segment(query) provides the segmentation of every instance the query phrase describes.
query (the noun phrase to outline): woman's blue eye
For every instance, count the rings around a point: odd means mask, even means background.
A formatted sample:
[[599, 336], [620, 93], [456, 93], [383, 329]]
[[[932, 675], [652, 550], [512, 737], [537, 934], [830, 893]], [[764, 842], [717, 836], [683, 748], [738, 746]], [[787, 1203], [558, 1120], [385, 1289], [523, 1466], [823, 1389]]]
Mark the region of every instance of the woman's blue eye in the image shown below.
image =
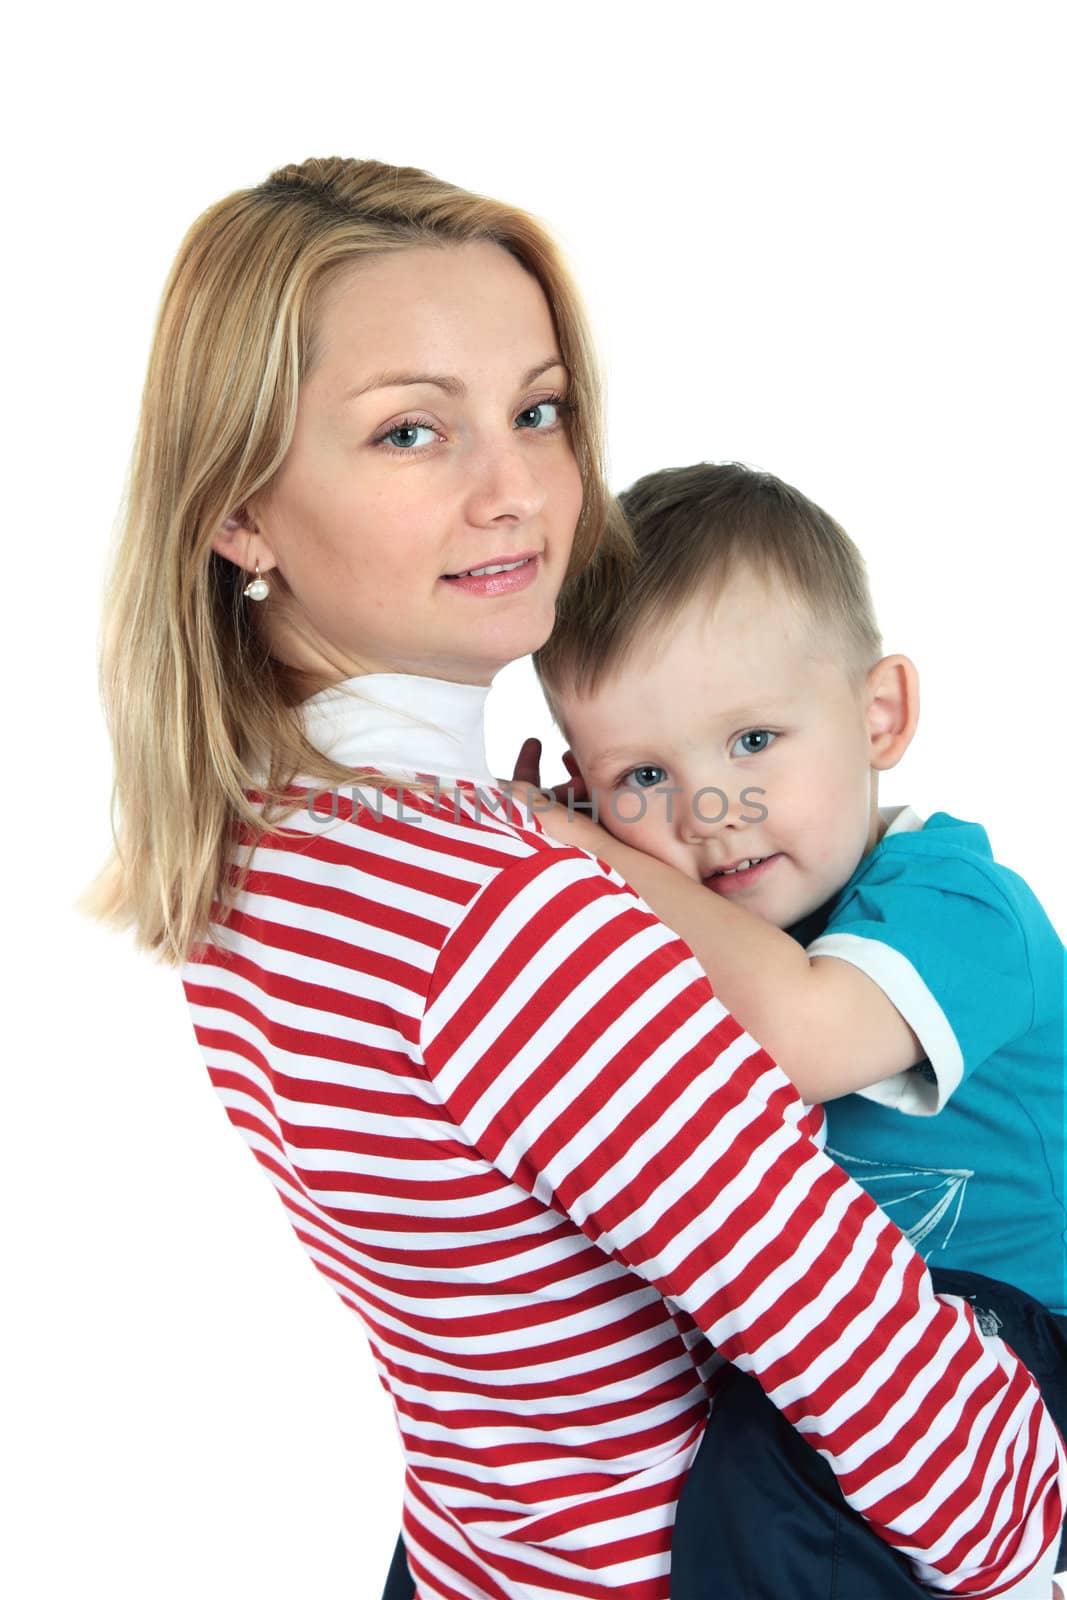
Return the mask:
[[747, 731], [738, 737], [733, 748], [732, 754], [753, 755], [767, 749], [777, 736], [774, 732], [764, 729], [756, 729]]
[[519, 427], [542, 430], [551, 427], [559, 420], [561, 406], [559, 402], [544, 401], [526, 408], [517, 415], [516, 422]]
[[646, 764], [633, 769], [628, 773], [625, 781], [632, 782], [634, 786], [645, 789], [655, 787], [668, 781], [666, 769], [653, 764]]
[[436, 437], [434, 430], [430, 427], [412, 422], [399, 425], [383, 436], [383, 441], [399, 449], [409, 450], [427, 441], [419, 439], [418, 435], [427, 435], [431, 437]]

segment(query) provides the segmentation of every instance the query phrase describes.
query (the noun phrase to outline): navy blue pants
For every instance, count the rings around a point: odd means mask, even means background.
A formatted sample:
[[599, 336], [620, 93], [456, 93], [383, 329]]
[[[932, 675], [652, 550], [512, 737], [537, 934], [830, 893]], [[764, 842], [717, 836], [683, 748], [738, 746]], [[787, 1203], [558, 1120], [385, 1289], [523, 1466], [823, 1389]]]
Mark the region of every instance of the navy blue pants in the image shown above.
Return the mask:
[[[930, 1593], [918, 1585], [907, 1562], [876, 1536], [844, 1500], [830, 1467], [783, 1418], [753, 1379], [735, 1370], [718, 1394], [708, 1428], [682, 1490], [672, 1543], [671, 1600], [915, 1600]], [[998, 1332], [1032, 1371], [1059, 1429], [1067, 1438], [1067, 1319], [1057, 1317], [1022, 1292], [979, 1275], [933, 1269], [935, 1291], [970, 1299], [983, 1330]], [[382, 1600], [413, 1600], [414, 1588], [399, 1540]], [[1067, 1568], [1067, 1537], [1057, 1566]]]

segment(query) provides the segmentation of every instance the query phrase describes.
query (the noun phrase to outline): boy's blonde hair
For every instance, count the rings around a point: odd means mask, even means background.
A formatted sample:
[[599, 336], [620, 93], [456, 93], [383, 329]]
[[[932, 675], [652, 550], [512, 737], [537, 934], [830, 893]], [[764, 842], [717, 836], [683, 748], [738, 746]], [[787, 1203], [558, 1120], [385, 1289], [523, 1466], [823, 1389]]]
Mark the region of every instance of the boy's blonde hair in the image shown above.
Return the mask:
[[538, 280], [546, 296], [571, 378], [569, 428], [585, 491], [570, 571], [581, 569], [601, 540], [626, 548], [629, 536], [603, 480], [600, 385], [585, 316], [568, 270], [544, 226], [520, 210], [452, 186], [419, 169], [331, 157], [283, 167], [257, 187], [233, 194], [204, 212], [185, 237], [166, 286], [148, 369], [124, 519], [107, 591], [101, 673], [104, 704], [114, 751], [113, 829], [116, 853], [82, 900], [82, 910], [136, 930], [137, 944], [179, 963], [207, 933], [209, 920], [222, 921], [236, 891], [229, 864], [237, 824], [261, 834], [264, 816], [245, 791], [257, 790], [274, 825], [304, 802], [291, 788], [297, 773], [329, 787], [354, 778], [307, 743], [295, 704], [309, 692], [302, 677], [270, 654], [242, 592], [249, 576], [211, 548], [221, 522], [271, 485], [293, 438], [300, 384], [315, 360], [316, 308], [336, 274], [382, 252], [487, 241], [506, 249]]
[[815, 623], [836, 633], [849, 674], [863, 674], [882, 654], [882, 641], [873, 611], [865, 565], [859, 551], [836, 522], [799, 491], [770, 474], [737, 463], [699, 464], [647, 474], [618, 497], [636, 543], [636, 560], [625, 550], [606, 550], [563, 587], [553, 634], [533, 658], [537, 673], [558, 721], [554, 689], [588, 693], [618, 668], [649, 624], [665, 627], [698, 592], [711, 593], [741, 567], [783, 583], [789, 593], [808, 608]]

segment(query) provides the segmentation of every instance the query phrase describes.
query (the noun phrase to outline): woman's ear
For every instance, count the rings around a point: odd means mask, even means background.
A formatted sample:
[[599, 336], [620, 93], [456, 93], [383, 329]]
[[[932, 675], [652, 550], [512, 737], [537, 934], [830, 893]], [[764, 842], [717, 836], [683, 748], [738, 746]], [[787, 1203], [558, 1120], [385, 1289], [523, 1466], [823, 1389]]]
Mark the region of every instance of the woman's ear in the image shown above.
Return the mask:
[[889, 770], [898, 763], [908, 748], [916, 729], [919, 712], [919, 686], [917, 670], [909, 658], [899, 653], [880, 659], [869, 671], [866, 681], [866, 714], [871, 768], [878, 771]]
[[246, 571], [253, 572], [258, 564], [259, 570], [265, 574], [277, 565], [276, 558], [264, 538], [258, 525], [246, 507], [242, 506], [235, 509], [216, 530], [211, 541], [213, 550]]

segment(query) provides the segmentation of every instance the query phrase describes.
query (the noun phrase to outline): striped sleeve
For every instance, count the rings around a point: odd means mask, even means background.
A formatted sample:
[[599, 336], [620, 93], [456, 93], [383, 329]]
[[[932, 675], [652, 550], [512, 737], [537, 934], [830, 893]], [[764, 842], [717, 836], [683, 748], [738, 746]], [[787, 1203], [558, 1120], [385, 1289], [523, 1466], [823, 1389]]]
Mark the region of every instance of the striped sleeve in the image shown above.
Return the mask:
[[919, 1580], [942, 1593], [992, 1597], [1022, 1579], [1058, 1534], [1063, 1513], [1064, 1449], [1030, 1376], [1002, 1341], [981, 1335], [965, 1302], [935, 1296], [922, 1262], [872, 1199], [812, 1143], [801, 1101], [784, 1075], [721, 1005], [688, 949], [633, 894], [581, 852], [554, 848], [509, 865], [486, 883], [453, 924], [435, 964], [420, 1040], [423, 1062], [451, 1114], [483, 1156], [540, 1202], [570, 1216], [597, 1245], [684, 1309], [728, 1359], [754, 1376], [786, 1417], [829, 1462], [850, 1504], [914, 1564]]

